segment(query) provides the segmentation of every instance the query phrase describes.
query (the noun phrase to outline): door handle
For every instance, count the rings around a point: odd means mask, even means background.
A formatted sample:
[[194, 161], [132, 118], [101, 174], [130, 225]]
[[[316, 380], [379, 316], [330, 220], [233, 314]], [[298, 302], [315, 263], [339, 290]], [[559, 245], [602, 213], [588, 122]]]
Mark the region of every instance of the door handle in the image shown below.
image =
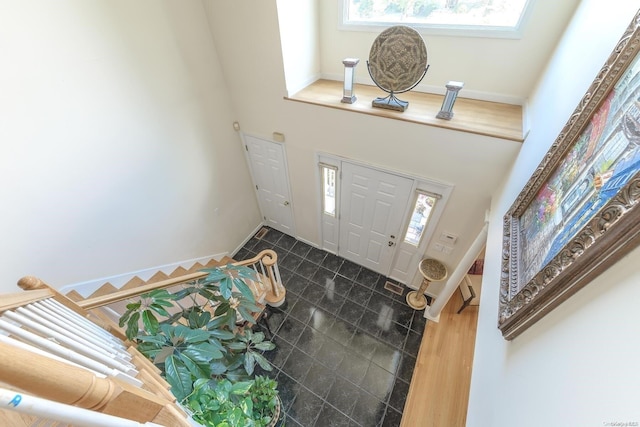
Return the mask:
[[389, 247], [393, 246], [395, 243], [391, 241], [389, 241], [388, 244]]
[[392, 239], [395, 239], [395, 235], [390, 235], [391, 240]]
[[287, 201], [285, 201], [284, 204], [284, 206], [289, 206], [290, 203]]

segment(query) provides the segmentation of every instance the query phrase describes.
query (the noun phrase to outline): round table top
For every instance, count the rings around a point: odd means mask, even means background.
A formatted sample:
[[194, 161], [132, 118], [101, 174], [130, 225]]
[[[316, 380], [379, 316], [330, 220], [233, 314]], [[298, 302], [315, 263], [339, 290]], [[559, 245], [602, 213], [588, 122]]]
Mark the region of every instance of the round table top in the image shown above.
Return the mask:
[[448, 276], [448, 272], [446, 267], [444, 264], [437, 260], [429, 258], [425, 258], [420, 262], [419, 267], [420, 272], [424, 278], [430, 281], [439, 281], [444, 280]]

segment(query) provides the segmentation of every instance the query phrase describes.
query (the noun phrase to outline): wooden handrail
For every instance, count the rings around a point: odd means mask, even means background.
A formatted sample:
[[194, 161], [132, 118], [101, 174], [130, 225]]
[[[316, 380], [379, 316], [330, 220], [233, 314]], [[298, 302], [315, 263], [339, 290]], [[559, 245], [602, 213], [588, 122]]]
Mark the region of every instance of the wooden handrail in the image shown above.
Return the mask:
[[[208, 272], [197, 272], [137, 287], [116, 292], [106, 295], [87, 299], [75, 302], [77, 305], [87, 310], [108, 305], [115, 302], [126, 300], [157, 289], [164, 289], [179, 284], [206, 277]], [[277, 261], [277, 254], [272, 250], [268, 249], [262, 251], [253, 258], [232, 263], [233, 266], [245, 266], [254, 264], [259, 262], [263, 262], [265, 266], [273, 266]], [[273, 279], [270, 274], [268, 278], [271, 282]]]
[[0, 365], [0, 376], [3, 382], [33, 395], [57, 402], [114, 415], [141, 422], [153, 421], [169, 402], [143, 389], [137, 388], [113, 378], [100, 378], [88, 370], [70, 365], [5, 343], [0, 343], [0, 351], [3, 361]]

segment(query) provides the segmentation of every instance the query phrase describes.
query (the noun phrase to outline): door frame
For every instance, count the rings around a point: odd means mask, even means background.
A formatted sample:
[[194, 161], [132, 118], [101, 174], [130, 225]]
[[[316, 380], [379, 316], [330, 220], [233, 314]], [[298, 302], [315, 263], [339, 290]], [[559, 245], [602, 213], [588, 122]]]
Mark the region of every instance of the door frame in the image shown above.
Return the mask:
[[262, 225], [266, 225], [266, 215], [261, 200], [257, 186], [256, 179], [247, 145], [246, 136], [267, 142], [272, 143], [281, 148], [283, 156], [283, 166], [286, 180], [286, 184], [291, 212], [291, 230], [289, 231], [278, 230], [287, 234], [291, 233], [292, 237], [296, 237], [296, 228], [294, 204], [292, 195], [288, 165], [288, 159], [285, 144], [256, 134], [239, 131], [242, 148], [250, 175], [253, 189], [260, 212], [261, 221]]
[[[416, 258], [424, 256], [437, 228], [438, 223], [453, 190], [455, 185], [440, 181], [390, 169], [366, 162], [329, 153], [315, 151], [316, 197], [316, 215], [318, 215], [318, 230], [322, 249], [327, 250], [324, 245], [322, 201], [321, 186], [322, 181], [320, 165], [325, 164], [338, 167], [338, 184], [336, 190], [336, 211], [338, 240], [340, 233], [341, 206], [340, 201], [342, 194], [342, 163], [349, 163], [381, 172], [396, 175], [414, 181], [404, 214], [402, 223], [400, 227], [401, 233], [398, 237], [403, 239], [408, 227], [418, 190], [438, 194], [440, 197], [431, 214], [431, 218], [424, 232], [416, 251]], [[416, 266], [413, 274], [408, 274], [409, 280], [402, 280], [406, 285], [415, 287], [419, 285], [422, 278], [419, 274], [418, 267], [419, 259], [412, 263]], [[398, 281], [392, 274], [399, 256], [398, 245], [395, 246], [391, 266], [387, 276]], [[337, 254], [338, 251], [327, 251]]]

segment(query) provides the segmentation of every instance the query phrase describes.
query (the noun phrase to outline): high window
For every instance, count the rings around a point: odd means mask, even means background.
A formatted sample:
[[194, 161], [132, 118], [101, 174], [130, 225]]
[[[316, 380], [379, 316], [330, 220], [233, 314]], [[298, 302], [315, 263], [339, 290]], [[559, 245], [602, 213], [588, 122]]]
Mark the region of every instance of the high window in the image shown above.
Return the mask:
[[426, 33], [451, 32], [469, 35], [498, 35], [509, 36], [509, 33], [517, 33], [521, 21], [529, 3], [534, 0], [341, 0], [343, 12], [343, 27], [351, 29], [406, 24]]

